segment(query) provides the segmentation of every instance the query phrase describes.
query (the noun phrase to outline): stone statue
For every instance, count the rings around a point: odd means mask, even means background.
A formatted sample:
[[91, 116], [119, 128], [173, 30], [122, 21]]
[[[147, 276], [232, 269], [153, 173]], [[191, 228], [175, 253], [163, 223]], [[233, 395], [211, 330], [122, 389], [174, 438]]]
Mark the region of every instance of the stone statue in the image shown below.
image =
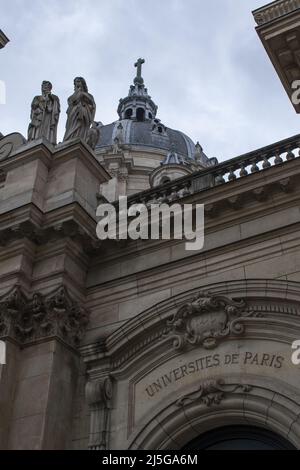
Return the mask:
[[104, 125], [100, 122], [93, 121], [93, 122], [90, 129], [88, 130], [87, 139], [87, 144], [94, 150], [100, 138], [100, 127], [102, 127]]
[[81, 138], [86, 141], [91, 124], [93, 121], [95, 116], [96, 106], [93, 96], [89, 93], [85, 80], [81, 77], [76, 77], [74, 80], [74, 92], [68, 99], [67, 119], [65, 135], [63, 140], [65, 141], [76, 138]]
[[113, 146], [113, 154], [117, 154], [119, 153], [121, 149], [120, 150], [119, 139], [118, 137], [115, 137], [113, 143], [114, 141]]
[[57, 128], [60, 111], [60, 102], [58, 97], [51, 93], [52, 85], [49, 81], [43, 81], [41, 87], [42, 94], [34, 97], [31, 106], [31, 121], [28, 128], [28, 141], [36, 140], [42, 137], [46, 138], [51, 144], [56, 145], [57, 141]]
[[198, 140], [197, 143], [195, 145], [195, 154], [200, 155], [202, 154], [203, 150], [202, 146], [200, 144]]

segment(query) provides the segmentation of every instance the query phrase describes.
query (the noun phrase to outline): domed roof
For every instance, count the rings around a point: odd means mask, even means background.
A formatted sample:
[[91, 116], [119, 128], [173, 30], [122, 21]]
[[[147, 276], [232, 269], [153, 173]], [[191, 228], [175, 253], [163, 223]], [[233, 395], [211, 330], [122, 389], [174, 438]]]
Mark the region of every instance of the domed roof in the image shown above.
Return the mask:
[[124, 119], [102, 126], [100, 130], [101, 133], [99, 142], [97, 146], [98, 149], [114, 145], [116, 137], [119, 144], [134, 145], [147, 148], [156, 148], [168, 151], [172, 148], [180, 155], [186, 158], [194, 159], [195, 155], [195, 145], [191, 139], [182, 132], [165, 127], [158, 119], [143, 121], [137, 121], [130, 119]]
[[195, 145], [191, 139], [182, 132], [168, 128], [156, 117], [157, 107], [151, 98], [145, 85], [142, 76], [142, 66], [145, 62], [144, 59], [138, 59], [134, 66], [137, 68], [137, 74], [131, 86], [127, 97], [120, 99], [118, 109], [119, 120], [107, 125], [101, 126], [100, 131], [100, 137], [96, 149], [100, 150], [115, 145], [128, 145], [137, 146], [143, 148], [156, 148], [167, 152], [171, 151], [175, 153], [186, 163], [190, 160], [195, 160], [204, 167], [214, 165], [217, 159], [209, 159], [204, 153], [200, 144]]

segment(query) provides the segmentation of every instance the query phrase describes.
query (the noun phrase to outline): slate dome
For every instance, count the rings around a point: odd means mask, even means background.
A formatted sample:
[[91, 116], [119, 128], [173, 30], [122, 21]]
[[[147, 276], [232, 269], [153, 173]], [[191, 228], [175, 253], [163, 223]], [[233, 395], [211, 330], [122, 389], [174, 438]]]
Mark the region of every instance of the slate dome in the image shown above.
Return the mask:
[[141, 74], [143, 59], [138, 59], [134, 66], [137, 68], [137, 74], [127, 96], [119, 100], [118, 110], [119, 120], [107, 125], [101, 126], [100, 133], [100, 137], [96, 149], [100, 150], [116, 145], [114, 144], [135, 146], [146, 149], [159, 149], [168, 152], [171, 150], [179, 155], [181, 159], [187, 162], [196, 160], [204, 166], [211, 166], [216, 163], [216, 159], [211, 159], [207, 157], [198, 143], [196, 145], [187, 135], [180, 131], [169, 128], [156, 118], [157, 106], [153, 101], [146, 88]]
[[[182, 132], [168, 128], [163, 125], [155, 119], [141, 122], [130, 119], [123, 119], [101, 127], [101, 136], [97, 148], [112, 146], [114, 143], [115, 138], [121, 135], [120, 144], [132, 145], [136, 146], [161, 149], [169, 151], [172, 145], [174, 146], [174, 150], [183, 157], [194, 159], [195, 153], [195, 145], [191, 139]], [[120, 132], [120, 123], [122, 127]]]

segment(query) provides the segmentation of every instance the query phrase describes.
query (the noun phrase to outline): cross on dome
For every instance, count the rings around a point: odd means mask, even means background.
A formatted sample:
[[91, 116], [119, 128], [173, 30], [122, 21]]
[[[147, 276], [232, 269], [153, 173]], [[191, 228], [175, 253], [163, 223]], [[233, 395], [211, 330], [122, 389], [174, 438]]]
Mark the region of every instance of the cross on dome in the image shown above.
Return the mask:
[[135, 64], [134, 65], [137, 69], [137, 74], [134, 80], [134, 84], [143, 84], [144, 82], [143, 78], [142, 77], [142, 64], [144, 64], [146, 60], [139, 58]]

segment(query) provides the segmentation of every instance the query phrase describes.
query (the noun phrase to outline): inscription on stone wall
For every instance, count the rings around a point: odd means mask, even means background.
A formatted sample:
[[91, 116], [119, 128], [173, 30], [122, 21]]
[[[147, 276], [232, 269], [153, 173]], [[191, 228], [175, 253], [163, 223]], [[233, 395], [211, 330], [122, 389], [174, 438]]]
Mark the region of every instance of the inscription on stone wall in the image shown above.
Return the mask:
[[212, 369], [218, 367], [224, 367], [226, 368], [235, 365], [245, 366], [250, 365], [258, 366], [262, 367], [280, 369], [284, 363], [285, 357], [278, 355], [264, 352], [256, 353], [248, 351], [237, 353], [220, 354], [218, 353], [202, 356], [192, 361], [187, 362], [177, 368], [172, 369], [159, 377], [145, 388], [146, 395], [151, 398], [170, 385], [185, 378], [185, 377], [193, 374], [197, 374], [206, 369]]

